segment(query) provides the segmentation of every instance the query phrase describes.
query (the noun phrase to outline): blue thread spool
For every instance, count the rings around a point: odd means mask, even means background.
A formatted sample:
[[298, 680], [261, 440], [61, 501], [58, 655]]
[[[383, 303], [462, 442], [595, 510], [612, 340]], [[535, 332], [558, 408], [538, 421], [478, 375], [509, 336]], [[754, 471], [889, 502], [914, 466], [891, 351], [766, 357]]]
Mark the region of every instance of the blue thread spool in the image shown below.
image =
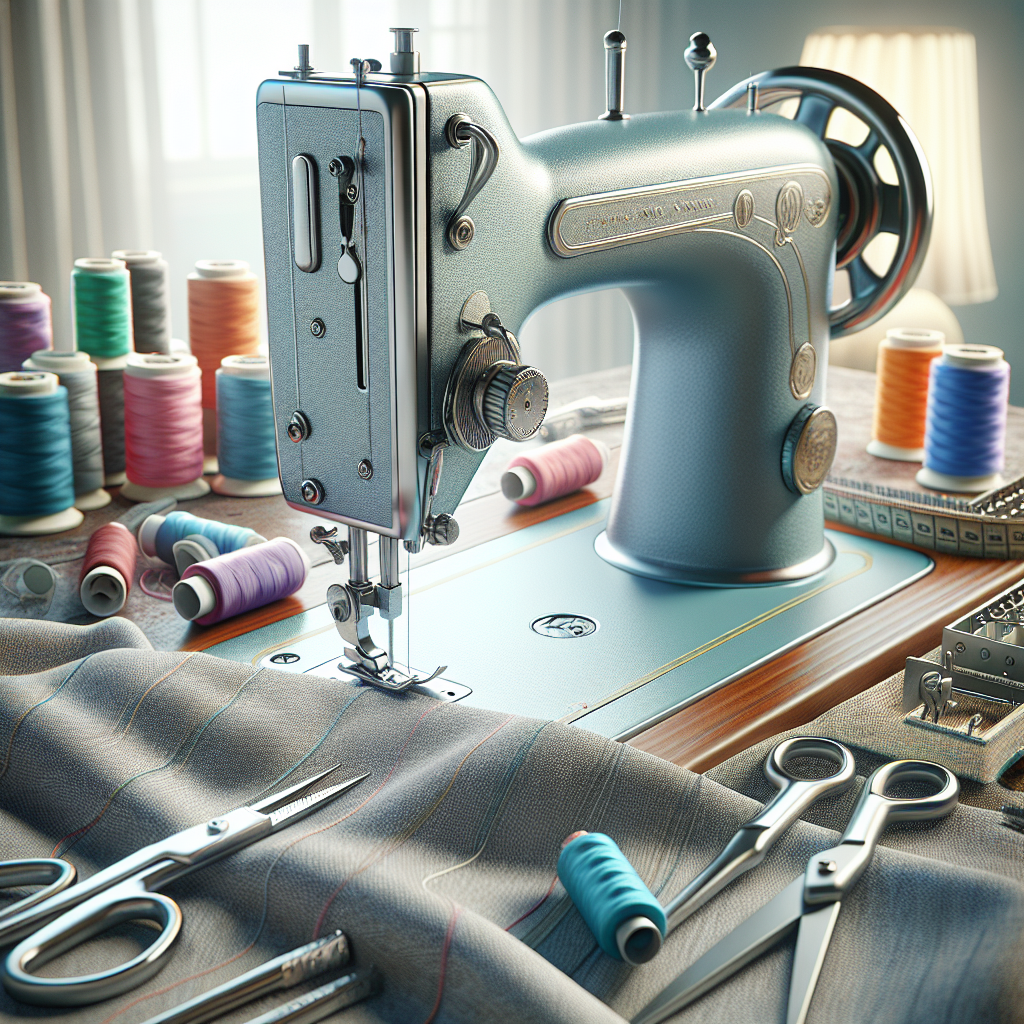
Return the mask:
[[977, 493], [1001, 487], [1009, 390], [1010, 368], [1003, 358], [1002, 350], [993, 346], [960, 345], [946, 347], [942, 356], [931, 363], [926, 424], [924, 466], [916, 475], [917, 483], [933, 489], [963, 493]]
[[0, 533], [11, 535], [35, 535], [61, 532], [78, 526], [85, 517], [73, 505], [75, 499], [70, 420], [67, 390], [59, 385], [57, 375], [45, 372], [10, 372], [0, 374]]
[[660, 951], [667, 929], [667, 919], [663, 908], [610, 837], [600, 833], [577, 832], [565, 840], [558, 862], [558, 876], [604, 952], [611, 957], [636, 965], [648, 962]]
[[218, 474], [211, 485], [218, 494], [247, 497], [266, 496], [282, 493], [277, 464], [274, 414], [271, 394], [269, 361], [266, 356], [250, 355], [232, 355], [224, 358], [216, 375], [217, 441]]
[[187, 512], [178, 510], [171, 512], [166, 516], [155, 514], [148, 517], [139, 527], [138, 536], [139, 547], [144, 555], [158, 558], [169, 565], [175, 565], [174, 544], [195, 534], [213, 541], [220, 555], [249, 546], [265, 542], [266, 538], [249, 528], [201, 518]]

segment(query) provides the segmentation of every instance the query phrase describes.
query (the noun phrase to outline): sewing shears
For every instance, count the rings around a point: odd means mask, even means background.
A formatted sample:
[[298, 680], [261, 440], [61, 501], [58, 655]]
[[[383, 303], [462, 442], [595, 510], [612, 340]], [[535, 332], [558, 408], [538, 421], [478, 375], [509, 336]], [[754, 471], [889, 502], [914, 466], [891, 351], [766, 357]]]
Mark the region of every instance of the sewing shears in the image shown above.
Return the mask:
[[[18, 1000], [39, 1005], [73, 1006], [90, 1004], [126, 992], [150, 978], [161, 969], [182, 925], [182, 913], [177, 903], [157, 890], [185, 875], [264, 838], [314, 812], [369, 776], [365, 773], [311, 793], [311, 789], [341, 766], [335, 765], [287, 789], [249, 805], [242, 806], [148, 846], [78, 883], [11, 914], [17, 906], [0, 917], [0, 946], [20, 942], [7, 956], [2, 979], [4, 987]], [[151, 922], [160, 933], [149, 947], [125, 963], [95, 974], [63, 978], [38, 977], [30, 972], [111, 927], [127, 921]]]
[[[881, 835], [889, 821], [938, 819], [951, 813], [958, 801], [959, 784], [955, 776], [942, 766], [928, 761], [902, 760], [882, 765], [867, 779], [851, 820], [838, 845], [810, 858], [804, 876], [797, 879], [699, 958], [632, 1019], [632, 1024], [658, 1024], [724, 981], [797, 928], [797, 938], [790, 983], [786, 1024], [804, 1024], [842, 902], [869, 865]], [[895, 797], [886, 795], [895, 785], [909, 782], [927, 782], [939, 788], [932, 795], [921, 797]]]
[[[849, 789], [856, 776], [855, 760], [844, 744], [825, 738], [800, 736], [782, 741], [773, 748], [764, 765], [765, 775], [778, 792], [754, 817], [741, 826], [719, 855], [664, 907], [668, 934], [731, 882], [763, 861], [769, 849], [808, 808], [823, 798], [837, 795]], [[624, 961], [636, 965], [647, 962], [659, 952], [663, 939], [656, 925], [646, 917], [638, 916], [625, 921], [616, 931], [616, 945]], [[789, 765], [798, 758], [823, 759], [837, 766], [832, 773], [821, 778], [807, 779], [794, 774]]]

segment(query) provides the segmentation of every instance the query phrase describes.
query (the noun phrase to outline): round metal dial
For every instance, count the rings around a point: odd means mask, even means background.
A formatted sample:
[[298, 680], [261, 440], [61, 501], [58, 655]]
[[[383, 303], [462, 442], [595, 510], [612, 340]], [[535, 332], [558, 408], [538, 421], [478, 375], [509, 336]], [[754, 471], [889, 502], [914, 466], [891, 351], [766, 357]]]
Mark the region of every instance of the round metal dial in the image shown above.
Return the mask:
[[539, 430], [548, 406], [548, 385], [543, 373], [532, 367], [503, 362], [494, 365], [483, 376], [476, 388], [477, 413], [495, 435], [515, 441], [525, 441]]
[[815, 406], [809, 403], [800, 410], [788, 429], [782, 450], [782, 470], [784, 479], [788, 488], [798, 494], [810, 494], [823, 483], [831, 467], [835, 455], [837, 443], [837, 424], [833, 413], [827, 408]]

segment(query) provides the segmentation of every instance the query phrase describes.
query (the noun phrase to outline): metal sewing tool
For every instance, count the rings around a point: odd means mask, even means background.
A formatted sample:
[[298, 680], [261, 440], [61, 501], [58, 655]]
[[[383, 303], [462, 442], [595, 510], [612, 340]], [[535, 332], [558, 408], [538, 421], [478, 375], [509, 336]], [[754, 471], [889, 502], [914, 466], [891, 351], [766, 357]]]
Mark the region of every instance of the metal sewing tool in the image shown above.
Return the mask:
[[[760, 864], [771, 847], [812, 805], [824, 798], [837, 795], [849, 789], [855, 779], [856, 767], [852, 754], [842, 743], [820, 737], [795, 737], [783, 741], [774, 747], [764, 764], [765, 775], [778, 792], [753, 818], [742, 826], [716, 858], [663, 907], [667, 925], [663, 931], [649, 916], [633, 915], [617, 924], [614, 931], [615, 946], [621, 959], [633, 966], [648, 962], [660, 951], [664, 938], [735, 879]], [[794, 774], [789, 766], [796, 758], [820, 758], [832, 763], [836, 770], [821, 778], [806, 779]], [[580, 897], [587, 889], [579, 889], [563, 875], [563, 864], [559, 861], [559, 875], [593, 930], [595, 913], [601, 916], [601, 906], [580, 906]], [[601, 869], [605, 881], [601, 888], [590, 892], [592, 901], [600, 901], [606, 889], [616, 887], [605, 864]]]
[[226, 1014], [239, 1007], [280, 989], [293, 987], [311, 978], [346, 965], [350, 957], [349, 942], [341, 930], [304, 945], [272, 959], [245, 973], [173, 1008], [148, 1019], [144, 1024], [201, 1024]]
[[43, 886], [38, 890], [0, 910], [0, 927], [4, 921], [33, 907], [62, 891], [75, 882], [76, 868], [64, 859], [48, 858], [25, 858], [16, 860], [0, 861], [0, 888], [33, 885]]
[[[189, 873], [268, 836], [322, 808], [367, 777], [366, 773], [311, 793], [315, 786], [341, 767], [337, 764], [268, 798], [235, 809], [148, 846], [87, 878], [18, 912], [0, 917], [0, 945], [19, 942], [7, 957], [2, 982], [14, 999], [43, 1006], [76, 1006], [89, 1004], [121, 994], [141, 984], [161, 970], [182, 926], [182, 913], [177, 904], [158, 889]], [[31, 973], [54, 958], [124, 921], [150, 921], [159, 933], [153, 943], [139, 955], [113, 968], [80, 977], [42, 977]]]
[[380, 978], [375, 969], [371, 967], [350, 974], [302, 995], [291, 1001], [251, 1020], [246, 1024], [312, 1024], [379, 992], [381, 985]]
[[[626, 37], [619, 29], [605, 35], [605, 112], [591, 121], [519, 140], [486, 83], [456, 74], [421, 72], [412, 28], [396, 28], [389, 75], [375, 62], [357, 57], [341, 76], [314, 70], [305, 51], [296, 69], [260, 86], [257, 98], [271, 355], [282, 489], [289, 504], [348, 527], [350, 580], [332, 587], [327, 600], [340, 634], [364, 681], [395, 691], [413, 684], [394, 664], [393, 624], [403, 607], [396, 552], [455, 541], [455, 509], [495, 439], [527, 440], [541, 429], [548, 389], [541, 370], [523, 363], [516, 334], [535, 309], [566, 295], [620, 287], [634, 310], [637, 347], [625, 442], [610, 518], [595, 544], [596, 556], [627, 572], [670, 582], [736, 586], [800, 580], [826, 570], [836, 554], [825, 538], [821, 486], [836, 450], [836, 424], [822, 393], [828, 341], [877, 320], [911, 286], [925, 254], [931, 219], [931, 184], [919, 144], [893, 107], [859, 81], [817, 68], [786, 68], [756, 75], [707, 104], [703, 93], [717, 53], [707, 34], [694, 33], [683, 57], [696, 76], [695, 109], [655, 115], [624, 111]], [[829, 117], [840, 108], [866, 123], [869, 134], [858, 147], [825, 138]], [[863, 261], [864, 249], [879, 232], [895, 235], [895, 258], [880, 276]], [[851, 300], [829, 310], [830, 281], [837, 268], [851, 278]], [[367, 530], [380, 536], [380, 581], [372, 583], [365, 561]], [[898, 185], [881, 182], [873, 164], [881, 146], [890, 154]], [[375, 643], [370, 628], [374, 611], [389, 623], [388, 652]], [[318, 171], [330, 169], [339, 188], [317, 188]], [[772, 110], [795, 97], [795, 118], [778, 117]]]
[[[805, 873], [704, 954], [634, 1017], [631, 1024], [658, 1024], [720, 984], [765, 951], [797, 929], [796, 949], [792, 966], [786, 1024], [804, 1024], [842, 903], [871, 861], [880, 836], [890, 821], [937, 819], [952, 813], [957, 804], [960, 784], [949, 770], [933, 762], [904, 760], [884, 764], [868, 778], [848, 826], [837, 846], [811, 857]], [[932, 796], [900, 798], [886, 795], [890, 789], [902, 782], [926, 782], [938, 788]]]

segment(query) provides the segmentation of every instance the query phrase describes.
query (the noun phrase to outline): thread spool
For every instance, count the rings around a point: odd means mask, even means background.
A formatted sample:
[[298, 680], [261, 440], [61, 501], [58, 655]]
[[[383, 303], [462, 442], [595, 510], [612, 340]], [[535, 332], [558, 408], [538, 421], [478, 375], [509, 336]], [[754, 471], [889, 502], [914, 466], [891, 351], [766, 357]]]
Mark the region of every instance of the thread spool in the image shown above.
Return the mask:
[[256, 355], [259, 344], [258, 282], [247, 262], [239, 260], [199, 260], [188, 277], [189, 330], [191, 351], [197, 358], [203, 374], [203, 409], [205, 472], [217, 472], [216, 373], [226, 355]]
[[946, 347], [941, 357], [932, 362], [930, 372], [924, 466], [916, 475], [917, 482], [928, 488], [957, 493], [979, 493], [1002, 485], [1010, 376], [1010, 368], [1004, 359], [1002, 350], [994, 346], [961, 345]]
[[180, 577], [190, 565], [216, 557], [220, 554], [215, 544], [207, 537], [197, 534], [191, 534], [183, 539], [175, 542], [172, 549], [173, 557], [173, 563]]
[[524, 506], [534, 506], [574, 492], [598, 479], [607, 465], [610, 455], [608, 447], [602, 442], [577, 434], [516, 457], [510, 463], [501, 481], [502, 493], [508, 498]]
[[878, 348], [876, 368], [877, 378], [872, 438], [866, 449], [869, 454], [890, 460], [919, 462], [923, 459], [929, 379], [931, 361], [942, 354], [945, 336], [941, 331], [901, 328], [890, 329]]
[[0, 373], [20, 371], [23, 363], [37, 350], [50, 348], [52, 343], [51, 301], [38, 284], [30, 282], [0, 282]]
[[107, 617], [117, 613], [124, 605], [130, 590], [136, 567], [136, 554], [135, 539], [127, 528], [121, 523], [113, 522], [100, 526], [90, 538], [80, 578], [80, 596], [85, 609], [97, 617]]
[[19, 601], [22, 607], [30, 610], [32, 617], [39, 618], [45, 616], [50, 607], [57, 582], [57, 574], [48, 564], [36, 559], [25, 558], [14, 560], [0, 579], [0, 586]]
[[169, 282], [169, 267], [160, 252], [151, 250], [123, 250], [115, 250], [111, 257], [125, 263], [130, 276], [130, 287], [134, 348], [136, 352], [168, 354], [171, 350], [171, 336]]
[[202, 421], [200, 402], [200, 375], [194, 356], [181, 354], [134, 353], [128, 357], [124, 381], [125, 411], [126, 483], [120, 492], [132, 501], [148, 501], [169, 496], [182, 501], [209, 494], [209, 486], [203, 478]]
[[97, 381], [100, 411], [100, 420], [104, 473], [104, 486], [111, 487], [123, 485], [126, 479], [124, 388], [124, 374], [128, 359], [127, 355], [110, 359], [90, 357], [97, 368]]
[[293, 540], [279, 537], [269, 541], [196, 563], [188, 568], [173, 589], [172, 598], [179, 615], [201, 625], [209, 625], [265, 605], [295, 593], [304, 583], [310, 567], [307, 556]]
[[217, 450], [219, 473], [212, 482], [213, 491], [223, 495], [253, 497], [280, 494], [282, 490], [278, 475], [274, 413], [271, 392], [269, 358], [261, 355], [226, 356], [216, 372], [217, 433]]
[[123, 260], [107, 258], [83, 258], [75, 261], [71, 276], [71, 291], [75, 348], [99, 359], [115, 359], [126, 355], [132, 350], [132, 337], [130, 275]]
[[144, 520], [138, 529], [138, 543], [140, 551], [148, 557], [157, 558], [169, 565], [175, 564], [174, 547], [181, 540], [198, 536], [206, 538], [212, 542], [218, 555], [267, 542], [266, 538], [247, 527], [201, 518], [182, 510], [175, 510], [166, 515], [154, 514]]
[[610, 837], [600, 833], [576, 832], [564, 841], [557, 865], [558, 876], [603, 951], [612, 958], [636, 965], [648, 962], [659, 952], [667, 930], [667, 919], [663, 908]]
[[0, 374], [0, 535], [37, 535], [55, 533], [75, 528], [83, 521], [83, 514], [74, 507], [73, 465], [67, 393], [54, 374], [42, 372], [10, 372]]
[[84, 512], [107, 506], [111, 500], [109, 493], [103, 489], [105, 479], [101, 433], [97, 367], [85, 353], [73, 351], [56, 351], [43, 349], [37, 351], [22, 366], [27, 371], [47, 371], [55, 374], [68, 393], [75, 496], [75, 506]]

